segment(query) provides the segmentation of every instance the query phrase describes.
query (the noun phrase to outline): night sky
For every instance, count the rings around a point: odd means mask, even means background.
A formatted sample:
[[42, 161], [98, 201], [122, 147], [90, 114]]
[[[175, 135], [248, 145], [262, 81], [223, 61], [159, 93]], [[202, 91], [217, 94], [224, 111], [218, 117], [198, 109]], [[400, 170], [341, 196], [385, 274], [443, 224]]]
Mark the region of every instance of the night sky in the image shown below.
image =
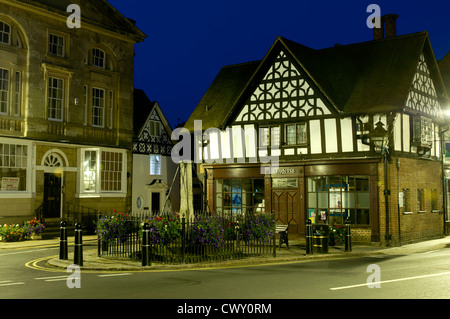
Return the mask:
[[400, 16], [397, 22], [398, 36], [421, 31], [428, 31], [437, 60], [441, 60], [450, 49], [450, 3], [446, 0], [340, 0], [305, 1], [301, 0], [253, 1], [243, 0], [175, 1], [159, 0], [109, 0], [109, 2], [125, 16], [137, 21], [137, 25], [148, 37], [144, 42], [136, 45], [135, 76], [135, 88], [144, 89], [151, 101], [157, 100], [173, 129], [180, 122], [186, 121], [220, 70], [224, 66], [263, 59], [278, 35], [315, 49], [330, 47], [337, 43], [348, 44], [372, 40], [372, 30], [367, 27], [366, 22], [371, 13], [366, 10], [371, 3], [381, 6], [381, 15], [394, 13]]

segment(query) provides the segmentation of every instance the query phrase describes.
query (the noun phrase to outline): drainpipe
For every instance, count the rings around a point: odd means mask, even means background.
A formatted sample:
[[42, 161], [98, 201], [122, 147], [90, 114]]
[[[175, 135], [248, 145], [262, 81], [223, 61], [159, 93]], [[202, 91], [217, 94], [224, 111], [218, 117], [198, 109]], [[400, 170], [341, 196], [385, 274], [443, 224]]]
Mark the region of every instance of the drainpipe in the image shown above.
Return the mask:
[[399, 198], [400, 190], [399, 181], [399, 177], [400, 161], [398, 157], [397, 159], [397, 198], [398, 208], [398, 221], [399, 245], [401, 246], [401, 222], [400, 205]]
[[448, 127], [443, 130], [440, 131], [441, 145], [441, 150], [442, 158], [441, 165], [442, 173], [442, 177], [443, 205], [443, 233], [445, 237], [447, 235], [446, 230], [446, 217], [448, 212], [447, 211], [447, 189], [446, 182], [445, 161], [446, 150], [445, 145], [445, 134], [450, 128]]
[[386, 241], [386, 246], [390, 246], [389, 242], [390, 238], [389, 215], [389, 200], [388, 195], [389, 197], [388, 183], [388, 179], [387, 152], [385, 148], [384, 153], [384, 181], [385, 179], [384, 186], [385, 205], [386, 223], [386, 233], [385, 237]]

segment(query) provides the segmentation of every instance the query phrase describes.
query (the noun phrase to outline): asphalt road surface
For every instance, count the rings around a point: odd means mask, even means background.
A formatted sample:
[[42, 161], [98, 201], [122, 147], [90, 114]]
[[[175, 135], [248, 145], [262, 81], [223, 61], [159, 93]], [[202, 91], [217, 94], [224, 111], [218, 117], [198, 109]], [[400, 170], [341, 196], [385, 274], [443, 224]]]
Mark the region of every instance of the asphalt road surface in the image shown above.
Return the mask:
[[[45, 268], [44, 260], [58, 254], [58, 247], [43, 247], [9, 250], [0, 250], [0, 299], [131, 299], [176, 300], [173, 311], [194, 311], [189, 302], [204, 300], [206, 304], [219, 300], [237, 303], [241, 300], [264, 300], [269, 305], [271, 300], [304, 299], [308, 300], [317, 299], [437, 299], [450, 297], [450, 249], [446, 248], [429, 252], [395, 256], [389, 255], [301, 262], [282, 263], [271, 265], [257, 265], [241, 267], [170, 271], [112, 272], [76, 271], [77, 269], [66, 270]], [[258, 309], [275, 311], [266, 307]], [[221, 306], [215, 310], [222, 312]]]

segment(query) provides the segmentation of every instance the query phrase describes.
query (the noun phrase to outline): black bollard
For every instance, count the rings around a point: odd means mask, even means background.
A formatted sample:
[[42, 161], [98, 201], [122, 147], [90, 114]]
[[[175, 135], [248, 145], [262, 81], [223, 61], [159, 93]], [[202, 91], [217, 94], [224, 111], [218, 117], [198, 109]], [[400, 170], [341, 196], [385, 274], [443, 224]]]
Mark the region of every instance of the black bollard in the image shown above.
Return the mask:
[[142, 250], [142, 266], [151, 266], [150, 257], [150, 227], [148, 223], [144, 223], [143, 227], [143, 231]]
[[83, 266], [83, 256], [82, 237], [82, 225], [78, 222], [75, 226], [75, 238], [74, 257], [74, 264], [79, 266]]
[[65, 221], [61, 221], [60, 226], [60, 250], [59, 259], [62, 260], [67, 260], [68, 258], [68, 251], [67, 232], [66, 223]]
[[350, 218], [347, 218], [345, 222], [345, 226], [346, 230], [345, 235], [345, 250], [346, 252], [350, 252], [352, 251], [351, 228], [351, 222]]
[[313, 230], [311, 218], [306, 221], [306, 254], [313, 254]]

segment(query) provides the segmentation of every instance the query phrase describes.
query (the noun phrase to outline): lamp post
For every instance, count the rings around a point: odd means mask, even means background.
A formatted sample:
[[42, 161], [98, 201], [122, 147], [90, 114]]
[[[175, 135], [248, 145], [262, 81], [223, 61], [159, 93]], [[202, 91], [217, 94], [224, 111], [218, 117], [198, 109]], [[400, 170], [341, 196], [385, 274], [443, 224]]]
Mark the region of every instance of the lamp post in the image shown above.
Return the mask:
[[389, 221], [390, 218], [389, 213], [389, 203], [388, 199], [390, 194], [388, 187], [388, 168], [387, 164], [390, 159], [389, 156], [389, 146], [388, 148], [389, 138], [388, 131], [384, 128], [384, 124], [379, 120], [375, 125], [375, 129], [371, 133], [371, 139], [374, 145], [374, 151], [382, 155], [384, 160], [384, 193], [385, 201], [386, 233], [385, 235], [386, 245], [389, 246], [389, 242], [391, 238], [390, 232]]

